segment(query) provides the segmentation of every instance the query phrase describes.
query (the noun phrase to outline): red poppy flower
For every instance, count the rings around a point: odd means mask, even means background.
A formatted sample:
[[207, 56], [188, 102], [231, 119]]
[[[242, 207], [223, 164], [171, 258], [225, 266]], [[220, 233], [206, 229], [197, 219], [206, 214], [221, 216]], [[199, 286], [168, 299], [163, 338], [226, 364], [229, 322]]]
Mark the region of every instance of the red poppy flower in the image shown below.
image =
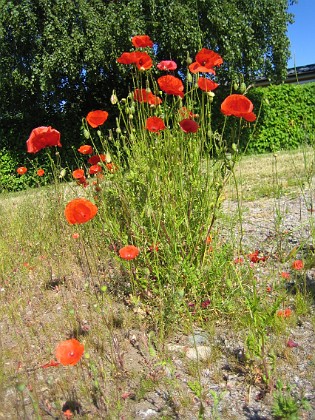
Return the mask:
[[134, 94], [134, 100], [139, 102], [141, 103], [146, 102], [144, 103], [148, 103], [151, 105], [158, 105], [162, 103], [162, 100], [156, 96], [151, 93], [153, 92], [149, 92], [145, 89], [135, 89]]
[[132, 245], [127, 245], [119, 250], [119, 253], [120, 257], [126, 260], [131, 260], [135, 258], [139, 255], [140, 251], [136, 246]]
[[94, 155], [89, 158], [88, 161], [89, 164], [94, 165], [101, 161], [104, 162], [106, 161], [106, 155], [102, 154], [98, 155]]
[[21, 167], [17, 168], [16, 172], [20, 175], [24, 175], [27, 171], [28, 169], [25, 167]]
[[189, 67], [190, 72], [194, 74], [201, 72], [206, 73], [211, 73], [215, 75], [216, 74], [213, 68], [209, 67], [203, 66], [199, 63], [198, 62], [194, 62], [190, 64]]
[[95, 217], [97, 213], [98, 209], [95, 205], [88, 200], [84, 198], [77, 198], [68, 203], [65, 209], [65, 216], [67, 220], [70, 224], [80, 224], [85, 223]]
[[223, 62], [223, 60], [221, 56], [217, 53], [213, 51], [206, 48], [202, 48], [196, 55], [195, 59], [201, 66], [210, 67], [220, 66]]
[[36, 153], [42, 149], [46, 147], [56, 146], [61, 147], [60, 139], [60, 135], [59, 131], [55, 130], [51, 126], [45, 127], [47, 126], [41, 126], [33, 129], [26, 143], [27, 148], [27, 152], [32, 153]]
[[45, 174], [45, 173], [44, 169], [41, 168], [37, 170], [37, 175], [41, 177]]
[[292, 268], [295, 270], [302, 270], [304, 268], [304, 264], [302, 260], [295, 260], [292, 264]]
[[63, 411], [63, 416], [68, 420], [70, 420], [73, 415], [72, 411], [70, 409], [66, 409], [68, 410]]
[[202, 90], [207, 92], [215, 90], [219, 85], [211, 80], [207, 79], [203, 77], [200, 77], [198, 80], [198, 87]]
[[68, 365], [73, 365], [77, 364], [80, 360], [84, 352], [84, 345], [77, 340], [73, 338], [59, 343], [55, 351], [56, 358], [59, 363], [65, 366]]
[[92, 128], [96, 128], [101, 125], [107, 120], [108, 116], [108, 112], [100, 110], [95, 110], [97, 111], [93, 111], [89, 112], [86, 118], [86, 119], [88, 123]]
[[288, 272], [281, 272], [281, 277], [288, 280], [290, 277], [290, 273]]
[[182, 130], [186, 133], [195, 133], [198, 131], [199, 125], [194, 120], [190, 119], [183, 119], [179, 124]]
[[237, 94], [232, 94], [223, 101], [221, 105], [221, 111], [223, 114], [228, 116], [233, 115], [240, 118], [244, 118], [247, 121], [252, 122], [256, 120], [256, 116], [253, 112], [253, 104], [248, 98], [243, 95]]
[[177, 65], [174, 61], [170, 60], [164, 60], [157, 64], [157, 68], [162, 71], [172, 71], [177, 69]]
[[136, 56], [135, 64], [138, 69], [143, 71], [151, 68], [153, 64], [153, 62], [151, 58], [147, 53], [143, 52], [135, 52], [135, 58]]
[[148, 47], [152, 48], [153, 46], [153, 42], [148, 35], [137, 35], [132, 38], [131, 41], [134, 47], [139, 48], [144, 47]]
[[73, 171], [72, 174], [73, 178], [78, 179], [83, 178], [85, 174], [84, 175], [84, 170], [82, 169], [77, 169]]
[[146, 123], [146, 129], [152, 132], [157, 132], [166, 128], [162, 119], [158, 117], [154, 116], [152, 117], [147, 118]]
[[129, 65], [130, 64], [134, 64], [136, 61], [136, 52], [123, 52], [119, 58], [117, 58], [117, 62], [121, 64]]
[[86, 155], [92, 154], [93, 153], [93, 149], [92, 146], [88, 145], [82, 145], [78, 150], [81, 154]]
[[146, 70], [151, 68], [153, 64], [151, 57], [145, 52], [135, 51], [137, 52], [133, 52], [129, 53], [127, 52], [122, 54], [117, 60], [118, 63], [123, 64], [135, 64], [139, 70]]
[[80, 235], [78, 234], [80, 233], [76, 233], [76, 232], [72, 234], [72, 238], [74, 239], [78, 239]]
[[92, 175], [102, 172], [102, 167], [100, 165], [96, 164], [94, 165], [93, 165], [89, 168], [89, 172], [91, 176]]
[[161, 77], [157, 79], [158, 84], [161, 90], [168, 94], [171, 94], [179, 96], [182, 98], [184, 97], [183, 89], [184, 91], [184, 86], [181, 80], [178, 78], [174, 76], [170, 75], [165, 75], [167, 76], [161, 76]]

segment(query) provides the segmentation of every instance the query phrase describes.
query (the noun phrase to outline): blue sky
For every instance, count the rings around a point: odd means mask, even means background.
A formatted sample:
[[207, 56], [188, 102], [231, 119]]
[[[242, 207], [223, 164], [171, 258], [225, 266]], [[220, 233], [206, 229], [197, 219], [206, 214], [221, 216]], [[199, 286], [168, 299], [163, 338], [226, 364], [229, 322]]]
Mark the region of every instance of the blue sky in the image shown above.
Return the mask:
[[301, 66], [309, 64], [315, 64], [315, 0], [298, 0], [298, 3], [289, 7], [289, 11], [295, 15], [295, 23], [288, 26], [288, 35], [291, 45], [291, 57], [288, 62], [288, 68], [291, 68], [295, 66]]

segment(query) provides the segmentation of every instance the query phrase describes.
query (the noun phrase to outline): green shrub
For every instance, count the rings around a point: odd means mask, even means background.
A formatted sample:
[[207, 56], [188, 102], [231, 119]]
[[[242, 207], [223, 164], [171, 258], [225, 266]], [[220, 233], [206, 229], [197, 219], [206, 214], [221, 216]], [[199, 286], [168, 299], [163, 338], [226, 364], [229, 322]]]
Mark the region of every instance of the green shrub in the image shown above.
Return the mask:
[[2, 149], [0, 152], [0, 192], [11, 191], [17, 191], [25, 189], [29, 185], [30, 177], [27, 173], [24, 175], [20, 176], [16, 173], [16, 169], [20, 166], [22, 166], [19, 160], [19, 156], [15, 153], [6, 149]]
[[312, 144], [314, 141], [315, 117], [315, 83], [309, 83], [307, 84], [285, 84], [273, 86], [256, 88], [250, 91], [248, 95], [255, 105], [255, 109], [261, 108], [255, 131], [250, 142], [248, 149], [249, 152], [259, 153], [293, 149], [297, 148], [303, 144]]

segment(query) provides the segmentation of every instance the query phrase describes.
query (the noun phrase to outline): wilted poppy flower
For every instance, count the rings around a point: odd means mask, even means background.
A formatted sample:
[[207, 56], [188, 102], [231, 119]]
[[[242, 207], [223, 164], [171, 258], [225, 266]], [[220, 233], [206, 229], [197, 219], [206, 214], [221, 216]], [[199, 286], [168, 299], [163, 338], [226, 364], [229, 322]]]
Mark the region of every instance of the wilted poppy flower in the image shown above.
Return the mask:
[[198, 87], [202, 90], [207, 92], [212, 91], [218, 87], [219, 85], [211, 80], [207, 79], [203, 77], [200, 77], [198, 80]]
[[55, 351], [56, 358], [59, 363], [65, 366], [68, 365], [73, 365], [77, 364], [80, 360], [84, 352], [84, 345], [77, 340], [73, 338], [59, 343]]
[[81, 154], [86, 155], [92, 154], [93, 153], [93, 149], [92, 146], [88, 145], [82, 145], [78, 150]]
[[148, 103], [151, 105], [158, 105], [162, 103], [162, 100], [156, 96], [151, 93], [153, 92], [149, 92], [145, 89], [135, 89], [134, 94], [134, 100], [138, 102], [143, 103], [143, 102]]
[[45, 174], [45, 173], [44, 169], [41, 168], [37, 170], [37, 175], [41, 177]]
[[152, 48], [153, 46], [153, 42], [148, 35], [137, 35], [132, 38], [131, 41], [134, 47], [139, 48], [144, 47], [148, 47]]
[[114, 173], [118, 170], [118, 166], [115, 164], [111, 162], [107, 162], [109, 163], [106, 163], [106, 167], [109, 172]]
[[179, 122], [179, 124], [182, 130], [186, 133], [195, 133], [197, 132], [199, 127], [198, 123], [191, 119], [183, 119], [183, 120]]
[[49, 361], [51, 362], [45, 363], [45, 364], [40, 367], [42, 368], [46, 368], [59, 366], [60, 364], [60, 363], [54, 360]]
[[304, 264], [302, 260], [296, 260], [292, 263], [292, 267], [293, 269], [299, 271], [297, 270], [302, 270], [304, 268]]
[[84, 170], [82, 169], [77, 169], [73, 171], [72, 174], [73, 178], [78, 179], [83, 178], [85, 174], [84, 175]]
[[267, 260], [267, 256], [259, 256], [260, 251], [259, 250], [255, 250], [254, 252], [248, 255], [249, 259], [252, 263], [257, 263], [261, 261], [265, 261]]
[[201, 306], [204, 310], [205, 309], [209, 306], [211, 302], [210, 299], [206, 299], [205, 301], [201, 302]]
[[298, 347], [299, 345], [299, 344], [295, 342], [295, 341], [290, 338], [287, 342], [287, 347], [292, 348]]
[[105, 154], [101, 154], [99, 155], [94, 155], [89, 158], [88, 161], [89, 164], [94, 165], [101, 161], [104, 162], [106, 161], [106, 156]]
[[41, 126], [33, 129], [26, 143], [27, 148], [27, 152], [32, 153], [36, 153], [42, 149], [46, 147], [56, 146], [61, 147], [60, 139], [60, 135], [59, 131], [55, 130], [51, 126], [45, 127], [47, 126]]
[[166, 128], [164, 123], [162, 119], [158, 117], [155, 116], [147, 118], [146, 123], [146, 129], [152, 132], [157, 132]]
[[244, 118], [247, 121], [252, 122], [256, 120], [256, 116], [253, 112], [253, 104], [248, 98], [243, 95], [237, 94], [232, 94], [223, 101], [221, 105], [221, 112], [225, 115], [229, 116], [232, 115], [240, 118]]
[[20, 175], [22, 175], [26, 173], [28, 169], [25, 167], [21, 167], [17, 168], [16, 172]]
[[161, 90], [168, 94], [171, 94], [179, 96], [182, 98], [184, 97], [184, 86], [181, 80], [178, 78], [174, 76], [170, 75], [165, 75], [167, 76], [161, 76], [161, 77], [157, 79], [158, 84]]
[[84, 198], [77, 198], [68, 203], [65, 209], [65, 216], [67, 220], [70, 224], [80, 224], [85, 223], [95, 217], [97, 213], [98, 209], [93, 203], [88, 200]]
[[89, 168], [89, 172], [91, 176], [92, 175], [102, 172], [102, 167], [100, 165], [96, 164], [94, 165], [93, 165]]
[[236, 257], [234, 260], [234, 264], [243, 264], [244, 262], [244, 258], [242, 257]]
[[181, 118], [182, 117], [184, 119], [190, 118], [189, 119], [197, 118], [198, 116], [198, 114], [195, 114], [192, 112], [187, 108], [183, 106], [183, 107], [180, 108], [178, 112]]
[[135, 64], [138, 69], [143, 71], [151, 68], [153, 64], [152, 58], [146, 53], [144, 52], [135, 52], [135, 58], [136, 56]]
[[89, 112], [86, 118], [86, 119], [88, 123], [92, 128], [96, 128], [101, 125], [107, 120], [108, 116], [108, 112], [100, 110], [95, 110], [97, 111], [93, 111]]
[[153, 244], [149, 246], [149, 249], [148, 247], [149, 252], [158, 252], [159, 250], [159, 243], [155, 244], [153, 242]]
[[278, 310], [276, 313], [277, 316], [279, 317], [286, 318], [291, 316], [292, 312], [293, 311], [289, 308], [287, 308], [283, 310]]
[[174, 61], [170, 60], [163, 60], [157, 64], [157, 68], [160, 70], [165, 71], [172, 71], [177, 69], [177, 65]]
[[139, 255], [140, 251], [136, 246], [132, 245], [127, 245], [119, 250], [119, 253], [120, 257], [126, 260], [130, 260], [134, 259]]

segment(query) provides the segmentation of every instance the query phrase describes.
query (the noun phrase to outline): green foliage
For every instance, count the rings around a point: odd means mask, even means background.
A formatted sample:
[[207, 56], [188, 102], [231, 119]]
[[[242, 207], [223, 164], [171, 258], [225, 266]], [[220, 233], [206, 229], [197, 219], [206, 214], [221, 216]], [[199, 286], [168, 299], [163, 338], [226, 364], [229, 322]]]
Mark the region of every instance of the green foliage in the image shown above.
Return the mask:
[[253, 89], [248, 95], [255, 105], [257, 110], [261, 102], [261, 110], [259, 119], [257, 123], [255, 131], [248, 148], [249, 152], [273, 152], [281, 150], [287, 150], [296, 148], [304, 144], [313, 144], [314, 140], [315, 118], [315, 83], [310, 83], [306, 84], [286, 84]]
[[304, 396], [300, 400], [296, 397], [291, 395], [291, 389], [290, 385], [285, 388], [281, 381], [277, 381], [277, 392], [274, 397], [272, 412], [273, 416], [277, 419], [290, 420], [297, 420], [302, 417], [300, 417], [301, 409], [308, 410], [310, 409], [310, 404]]
[[0, 192], [9, 191], [16, 191], [25, 189], [29, 184], [30, 179], [27, 173], [21, 176], [17, 175], [16, 170], [22, 164], [19, 164], [18, 157], [14, 152], [11, 152], [3, 148], [0, 152]]

